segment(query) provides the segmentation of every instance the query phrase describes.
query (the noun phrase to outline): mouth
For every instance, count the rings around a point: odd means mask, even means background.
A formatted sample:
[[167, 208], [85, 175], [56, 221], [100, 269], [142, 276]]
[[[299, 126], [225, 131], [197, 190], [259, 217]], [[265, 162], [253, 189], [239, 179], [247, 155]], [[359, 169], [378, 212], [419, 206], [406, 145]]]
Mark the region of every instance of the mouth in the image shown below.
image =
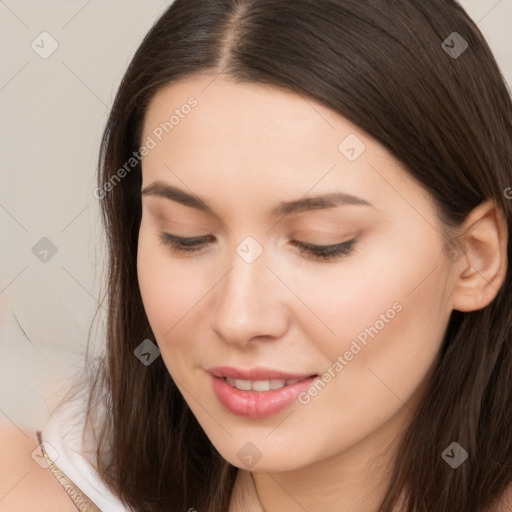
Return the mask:
[[241, 370], [229, 367], [216, 367], [208, 370], [213, 391], [218, 400], [227, 410], [235, 415], [253, 419], [262, 418], [278, 413], [296, 401], [299, 394], [307, 390], [313, 383], [319, 374], [292, 374], [278, 371], [259, 368], [251, 370]]

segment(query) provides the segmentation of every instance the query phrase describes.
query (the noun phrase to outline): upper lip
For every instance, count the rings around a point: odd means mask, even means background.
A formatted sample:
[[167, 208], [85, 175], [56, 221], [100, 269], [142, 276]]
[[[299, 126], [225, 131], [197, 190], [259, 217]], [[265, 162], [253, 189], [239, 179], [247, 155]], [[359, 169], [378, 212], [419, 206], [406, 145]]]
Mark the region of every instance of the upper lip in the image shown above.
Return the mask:
[[222, 378], [225, 377], [241, 380], [259, 381], [264, 380], [287, 380], [304, 379], [316, 375], [311, 373], [304, 373], [300, 374], [296, 373], [290, 373], [266, 368], [258, 367], [250, 369], [242, 369], [226, 366], [216, 366], [205, 370], [216, 377]]

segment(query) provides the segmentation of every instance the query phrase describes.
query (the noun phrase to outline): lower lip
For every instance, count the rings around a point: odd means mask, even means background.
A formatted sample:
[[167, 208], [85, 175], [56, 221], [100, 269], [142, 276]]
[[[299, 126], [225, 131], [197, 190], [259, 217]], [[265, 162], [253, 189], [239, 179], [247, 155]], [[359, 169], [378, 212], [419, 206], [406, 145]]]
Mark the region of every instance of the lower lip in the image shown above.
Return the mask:
[[256, 391], [244, 391], [233, 387], [227, 383], [224, 379], [210, 375], [212, 384], [213, 390], [217, 398], [227, 410], [236, 415], [254, 419], [268, 417], [281, 411], [295, 401], [300, 393], [306, 391], [317, 377], [309, 377], [292, 385], [285, 386], [279, 389], [260, 392]]

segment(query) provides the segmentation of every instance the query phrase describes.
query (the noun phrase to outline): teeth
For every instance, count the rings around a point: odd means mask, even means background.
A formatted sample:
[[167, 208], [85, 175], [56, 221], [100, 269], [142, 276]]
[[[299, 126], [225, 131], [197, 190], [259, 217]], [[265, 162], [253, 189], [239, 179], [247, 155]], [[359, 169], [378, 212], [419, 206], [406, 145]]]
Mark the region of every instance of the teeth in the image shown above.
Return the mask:
[[285, 380], [277, 379], [274, 380], [271, 380], [269, 381], [270, 385], [270, 389], [279, 389], [285, 386]]
[[269, 380], [265, 380], [267, 381], [252, 381], [254, 382], [247, 381], [251, 387], [252, 390], [257, 391], [269, 391], [271, 388], [271, 384]]
[[285, 386], [293, 385], [301, 380], [299, 379], [286, 380], [278, 379], [255, 381], [234, 379], [230, 378], [225, 378], [226, 382], [231, 386], [236, 388], [240, 390], [249, 391], [259, 391], [259, 392], [279, 389]]

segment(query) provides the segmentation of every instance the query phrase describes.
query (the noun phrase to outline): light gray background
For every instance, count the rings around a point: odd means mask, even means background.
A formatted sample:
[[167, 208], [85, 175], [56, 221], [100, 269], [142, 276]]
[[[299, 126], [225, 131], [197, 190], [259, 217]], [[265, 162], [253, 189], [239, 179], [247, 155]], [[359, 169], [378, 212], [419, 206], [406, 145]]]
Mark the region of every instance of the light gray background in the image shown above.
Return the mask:
[[[125, 68], [145, 33], [171, 1], [73, 0], [0, 0], [0, 43], [2, 62], [0, 73], [0, 244], [0, 422], [11, 422], [20, 427], [34, 430], [44, 424], [51, 409], [66, 386], [63, 382], [81, 363], [90, 325], [97, 306], [104, 265], [104, 248], [97, 200], [93, 196], [97, 158], [101, 134], [112, 100]], [[462, 0], [462, 4], [483, 32], [496, 56], [508, 83], [512, 84], [512, 38], [509, 25], [512, 18], [512, 0]], [[50, 238], [58, 252], [46, 262], [41, 262], [31, 250], [42, 237]], [[41, 32], [48, 32], [58, 43], [58, 49], [45, 60], [30, 46], [34, 42], [42, 53], [50, 48], [50, 40]], [[102, 329], [104, 317], [100, 316], [91, 336], [98, 346], [103, 342]], [[16, 315], [29, 339], [23, 335], [12, 312]]]

